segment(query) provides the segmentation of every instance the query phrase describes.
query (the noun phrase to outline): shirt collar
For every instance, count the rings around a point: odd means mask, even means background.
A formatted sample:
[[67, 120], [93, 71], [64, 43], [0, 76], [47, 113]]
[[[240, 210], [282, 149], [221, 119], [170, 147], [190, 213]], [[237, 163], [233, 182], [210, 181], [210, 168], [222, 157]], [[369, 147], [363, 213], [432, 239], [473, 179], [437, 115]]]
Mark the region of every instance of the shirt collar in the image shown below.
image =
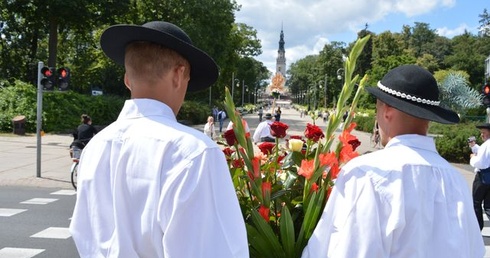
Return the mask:
[[163, 116], [171, 119], [176, 121], [176, 117], [170, 107], [162, 102], [156, 100], [150, 99], [131, 99], [125, 101], [124, 106], [122, 110], [119, 115], [118, 119], [126, 119], [153, 116]]
[[416, 149], [420, 149], [429, 151], [433, 152], [437, 152], [435, 145], [434, 140], [432, 137], [414, 134], [406, 134], [404, 135], [400, 135], [393, 138], [389, 141], [385, 147], [385, 149], [392, 147], [398, 146], [403, 145], [401, 146], [406, 146], [410, 148]]

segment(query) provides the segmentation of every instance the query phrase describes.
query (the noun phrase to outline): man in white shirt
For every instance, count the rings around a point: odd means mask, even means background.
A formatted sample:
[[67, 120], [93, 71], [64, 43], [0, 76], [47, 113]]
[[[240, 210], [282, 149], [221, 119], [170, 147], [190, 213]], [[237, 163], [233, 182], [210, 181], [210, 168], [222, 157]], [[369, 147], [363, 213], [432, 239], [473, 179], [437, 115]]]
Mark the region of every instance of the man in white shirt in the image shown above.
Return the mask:
[[125, 65], [124, 83], [131, 91], [131, 100], [127, 100], [117, 120], [94, 137], [84, 150], [79, 164], [77, 201], [71, 223], [70, 230], [81, 257], [223, 257], [249, 257], [245, 226], [224, 154], [215, 142], [201, 132], [177, 122], [176, 115], [180, 109], [187, 91], [203, 90], [215, 82], [218, 76], [218, 68], [213, 59], [193, 45], [186, 33], [171, 23], [156, 21], [141, 25], [116, 25], [105, 30], [101, 37], [101, 46], [106, 55], [117, 63]]
[[474, 167], [476, 174], [473, 183], [472, 187], [474, 207], [475, 213], [479, 223], [480, 229], [481, 231], [484, 226], [483, 214], [483, 210], [482, 206], [483, 204], [486, 215], [490, 218], [490, 182], [485, 178], [489, 178], [490, 174], [489, 167], [490, 169], [490, 141], [487, 140], [490, 139], [490, 126], [489, 122], [484, 124], [476, 126], [480, 131], [482, 140], [484, 141], [482, 145], [478, 148], [477, 153], [472, 153], [470, 156], [470, 165]]
[[271, 135], [270, 128], [270, 126], [273, 122], [271, 113], [266, 113], [264, 117], [266, 119], [260, 123], [259, 124], [256, 129], [254, 133], [253, 138], [254, 143], [263, 142], [275, 142], [275, 138]]
[[353, 159], [343, 167], [336, 181], [320, 220], [303, 253], [303, 257], [367, 258], [444, 257], [483, 257], [485, 253], [484, 244], [473, 209], [470, 191], [465, 180], [461, 174], [437, 153], [433, 139], [427, 136], [429, 121], [449, 124], [460, 122], [457, 113], [440, 106], [438, 85], [431, 73], [417, 65], [403, 65], [388, 72], [376, 87], [367, 88], [368, 92], [377, 97], [376, 112], [382, 144], [386, 148]]

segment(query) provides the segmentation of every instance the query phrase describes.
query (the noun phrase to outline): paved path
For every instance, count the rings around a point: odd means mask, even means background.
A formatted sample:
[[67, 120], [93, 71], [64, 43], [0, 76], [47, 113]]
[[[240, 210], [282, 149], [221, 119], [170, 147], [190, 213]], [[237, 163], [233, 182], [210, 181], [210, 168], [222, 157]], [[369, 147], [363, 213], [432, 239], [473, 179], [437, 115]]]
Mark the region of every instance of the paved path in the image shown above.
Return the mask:
[[[35, 135], [20, 136], [4, 134], [0, 136], [0, 186], [5, 185], [18, 185], [44, 187], [52, 187], [71, 188], [69, 169], [72, 163], [69, 153], [69, 146], [72, 141], [71, 135], [63, 135], [47, 134], [41, 138], [41, 177], [37, 177], [37, 139]], [[281, 121], [289, 125], [288, 135], [302, 135], [307, 123], [312, 123], [311, 117], [300, 117], [299, 112], [293, 109], [283, 108]], [[376, 151], [376, 149], [371, 147], [369, 140], [370, 134], [354, 130], [353, 134], [357, 136], [361, 143], [358, 149], [359, 153], [364, 153], [368, 151]], [[474, 176], [472, 169], [468, 164], [453, 164], [467, 180], [470, 187]], [[243, 116], [247, 121], [252, 132], [252, 134], [259, 122], [256, 114], [247, 114]], [[320, 118], [315, 123], [324, 129], [326, 125]], [[201, 130], [205, 125], [196, 125], [195, 128]], [[225, 126], [229, 123], [227, 119]]]

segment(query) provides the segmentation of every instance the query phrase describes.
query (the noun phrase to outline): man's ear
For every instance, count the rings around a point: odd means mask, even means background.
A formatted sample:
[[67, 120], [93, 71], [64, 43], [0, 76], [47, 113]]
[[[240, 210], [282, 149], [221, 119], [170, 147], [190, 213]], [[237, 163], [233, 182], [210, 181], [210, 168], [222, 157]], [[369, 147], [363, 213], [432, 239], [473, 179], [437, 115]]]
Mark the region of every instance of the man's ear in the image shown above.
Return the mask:
[[187, 78], [186, 73], [186, 67], [182, 65], [178, 65], [172, 70], [173, 76], [173, 82], [175, 87], [185, 86], [186, 88], [185, 90], [187, 90], [187, 86], [188, 84], [189, 78]]
[[131, 91], [131, 88], [129, 79], [127, 73], [125, 73], [124, 78], [124, 82], [126, 87]]

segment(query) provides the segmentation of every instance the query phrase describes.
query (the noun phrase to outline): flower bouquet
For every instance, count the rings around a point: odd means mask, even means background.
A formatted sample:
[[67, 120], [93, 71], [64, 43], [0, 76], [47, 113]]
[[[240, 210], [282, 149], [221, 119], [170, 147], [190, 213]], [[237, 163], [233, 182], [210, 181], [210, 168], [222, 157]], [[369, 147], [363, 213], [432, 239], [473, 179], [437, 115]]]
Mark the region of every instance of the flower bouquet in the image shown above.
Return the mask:
[[[329, 117], [329, 122], [324, 132], [320, 127], [313, 124], [307, 124], [303, 135], [287, 135], [288, 124], [276, 121], [271, 126], [271, 133], [275, 138], [275, 143], [263, 143], [258, 145], [258, 150], [254, 150], [254, 146], [249, 136], [246, 135], [240, 118], [233, 110], [235, 109], [230, 93], [226, 89], [225, 107], [235, 127], [225, 132], [224, 137], [228, 146], [223, 150], [227, 158], [232, 178], [246, 225], [251, 257], [300, 257], [317, 224], [341, 166], [358, 155], [355, 149], [361, 144], [356, 137], [350, 134], [356, 124], [351, 122], [360, 93], [363, 89], [366, 78], [361, 79], [351, 105], [347, 105], [347, 101], [352, 94], [360, 76], [352, 76], [357, 59], [369, 37], [365, 37], [357, 41], [345, 63], [345, 82], [337, 102], [337, 112]], [[341, 125], [342, 117], [346, 110], [350, 112], [338, 137], [333, 133]]]

